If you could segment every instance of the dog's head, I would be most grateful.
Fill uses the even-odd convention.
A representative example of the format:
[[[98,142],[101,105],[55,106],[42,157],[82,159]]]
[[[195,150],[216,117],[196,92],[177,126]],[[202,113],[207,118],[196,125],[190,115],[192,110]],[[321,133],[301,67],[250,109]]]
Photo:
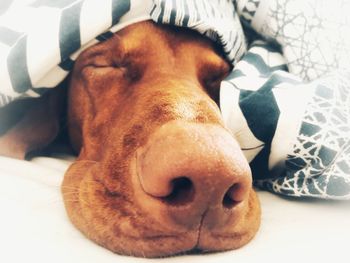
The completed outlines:
[[[73,145],[80,153],[77,160],[66,173],[62,188],[68,214],[75,225],[86,235],[98,243],[118,253],[140,256],[163,256],[195,249],[210,251],[228,250],[242,246],[250,240],[257,231],[260,215],[258,202],[252,187],[249,167],[232,135],[223,125],[217,103],[220,82],[230,70],[228,63],[218,54],[210,41],[191,31],[156,25],[149,21],[130,26],[119,32],[111,39],[90,48],[81,54],[77,61],[71,78],[69,94],[69,127]]]
[[[221,80],[227,75],[231,68],[211,41],[191,30],[158,25],[151,22],[142,22],[130,26],[118,32],[110,39],[87,49],[78,58],[70,78],[68,94],[68,124],[71,143],[79,154],[77,159],[66,172],[62,188],[66,209],[71,220],[85,235],[99,244],[117,253],[151,257],[164,256],[193,250],[218,251],[237,248],[247,243],[254,235],[259,227],[260,217],[259,203],[251,184],[251,176],[249,166],[233,136],[224,126],[218,106],[219,88]],[[26,107],[26,117],[20,119],[19,123],[0,139],[0,154],[6,149],[16,149],[11,153],[5,150],[5,154],[20,157],[26,152],[52,139],[57,132],[56,109],[59,104],[52,92],[47,101],[44,97],[36,102],[32,108]],[[50,107],[50,111],[41,109],[39,105]]]

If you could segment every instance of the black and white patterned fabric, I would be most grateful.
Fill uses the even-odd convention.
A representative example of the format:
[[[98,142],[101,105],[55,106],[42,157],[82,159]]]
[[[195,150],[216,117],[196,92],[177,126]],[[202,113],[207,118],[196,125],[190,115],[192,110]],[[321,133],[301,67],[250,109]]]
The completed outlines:
[[[237,0],[237,8],[243,23],[247,29],[252,29],[262,37],[265,41],[256,41],[251,44],[246,55],[238,62],[230,76],[222,83],[220,103],[225,122],[235,135],[251,165],[256,185],[280,194],[298,197],[313,197],[327,199],[350,199],[350,43],[350,20],[348,16],[350,9],[350,1],[288,0]]]
[[[263,188],[280,194],[300,197],[304,196],[328,199],[350,199],[350,72],[340,71],[308,83],[286,71],[286,61],[277,48],[273,48],[269,43],[262,41],[255,41],[251,45],[247,53],[237,65],[228,78],[222,83],[220,104],[225,123],[235,136],[251,166],[256,185]]]
[[[279,43],[282,47],[283,54],[287,61],[290,72],[301,77],[305,80],[312,80],[332,71],[340,69],[349,70],[350,58],[350,47],[349,43],[350,19],[349,15],[350,5],[350,0],[338,0],[334,1],[322,0],[237,0],[237,8],[244,24],[249,26],[269,40]]]
[[[223,46],[229,60],[234,63],[245,53],[245,44],[243,32],[234,6],[230,0],[194,0],[190,1],[180,0],[175,1],[157,0],[50,0],[1,0],[0,10],[0,107],[5,105],[17,98],[38,97],[48,89],[54,87],[65,78],[74,65],[74,61],[81,51],[90,46],[109,37],[113,33],[130,24],[153,18],[156,22],[169,24],[191,28],[200,32]]]
[[[131,9],[132,1],[94,1],[72,0],[34,0],[30,1],[8,0],[0,6],[0,107],[15,99],[29,97],[38,97],[48,89],[54,87],[65,78],[74,65],[74,60],[83,48],[98,42],[95,38],[99,39],[108,35],[98,36],[119,22],[122,16]],[[144,6],[136,3],[134,11],[143,10]],[[140,17],[147,15],[147,11],[142,11]],[[149,16],[143,18],[149,19]]]
[[[72,68],[79,53],[87,47],[110,37],[113,33],[130,24],[149,19],[161,23],[190,28],[199,32],[220,44],[234,69],[221,86],[220,105],[225,123],[237,139],[252,169],[256,185],[279,194],[291,196],[350,200],[350,16],[350,0],[156,0],[1,0],[0,5],[0,108],[14,100],[29,97],[38,97],[61,82]]]
[[[183,27],[187,27],[197,31],[208,37],[221,45],[229,61],[234,65],[242,56],[246,50],[246,46],[244,34],[232,0],[217,0],[213,1],[205,0],[191,0],[193,1],[183,0],[172,1],[166,0],[154,0],[155,5],[151,13],[152,19],[159,23],[169,24]]]

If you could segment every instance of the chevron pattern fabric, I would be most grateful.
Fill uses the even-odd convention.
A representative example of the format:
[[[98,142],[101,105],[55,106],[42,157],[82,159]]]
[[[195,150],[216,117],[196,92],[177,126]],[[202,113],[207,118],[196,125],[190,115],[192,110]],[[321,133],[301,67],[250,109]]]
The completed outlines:
[[[37,97],[51,88],[55,87],[67,75],[74,65],[74,60],[83,48],[97,42],[96,37],[117,23],[124,14],[129,11],[132,1],[118,0],[97,1],[67,0],[54,1],[50,0],[38,0],[34,1],[8,1],[0,7],[0,49],[0,81],[1,85],[0,92],[0,107],[17,98]]]
[[[157,22],[186,27],[196,30],[222,45],[230,61],[234,63],[245,53],[245,44],[243,32],[237,14],[231,1],[227,0],[156,1],[148,0],[73,0],[13,0],[2,2],[0,8],[0,107],[5,105],[18,98],[37,97],[41,95],[49,89],[58,85],[67,75],[74,65],[74,60],[85,48],[105,39],[109,32],[115,32],[132,23],[153,18]]]
[[[233,65],[242,57],[246,50],[245,39],[239,19],[239,17],[231,0],[213,0],[209,1],[197,0],[188,1],[184,0],[173,1],[163,0],[154,0],[155,6],[151,13],[152,19],[157,22],[190,28],[199,32],[208,37],[222,46],[226,56]]]

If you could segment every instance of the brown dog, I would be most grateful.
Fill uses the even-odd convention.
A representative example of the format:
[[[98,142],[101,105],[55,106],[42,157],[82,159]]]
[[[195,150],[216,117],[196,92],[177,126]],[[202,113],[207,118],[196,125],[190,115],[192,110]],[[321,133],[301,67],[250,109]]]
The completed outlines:
[[[67,212],[73,223],[87,236],[99,244],[115,252],[128,255],[152,257],[164,256],[193,250],[214,251],[234,249],[246,244],[255,234],[259,226],[260,218],[259,202],[252,188],[249,166],[233,137],[223,124],[217,103],[220,82],[229,72],[230,66],[219,54],[212,42],[190,30],[157,25],[151,22],[142,22],[127,27],[105,42],[96,45],[83,52],[77,60],[70,81],[68,100],[68,125],[72,145],[80,155],[66,173],[62,187]],[[34,148],[26,146],[23,151]]]

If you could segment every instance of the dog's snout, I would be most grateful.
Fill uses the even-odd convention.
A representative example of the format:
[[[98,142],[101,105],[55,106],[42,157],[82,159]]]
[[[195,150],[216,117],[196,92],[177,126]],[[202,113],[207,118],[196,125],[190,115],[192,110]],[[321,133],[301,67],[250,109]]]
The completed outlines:
[[[170,123],[161,127],[150,139],[146,146],[140,149],[137,155],[137,171],[142,190],[157,201],[161,201],[169,209],[169,213],[179,221],[185,224],[191,224],[198,221],[203,214],[211,210],[215,210],[217,214],[212,225],[221,225],[220,220],[226,220],[227,211],[246,199],[251,188],[251,177],[249,168],[232,136],[226,130],[219,126],[203,124]]]

